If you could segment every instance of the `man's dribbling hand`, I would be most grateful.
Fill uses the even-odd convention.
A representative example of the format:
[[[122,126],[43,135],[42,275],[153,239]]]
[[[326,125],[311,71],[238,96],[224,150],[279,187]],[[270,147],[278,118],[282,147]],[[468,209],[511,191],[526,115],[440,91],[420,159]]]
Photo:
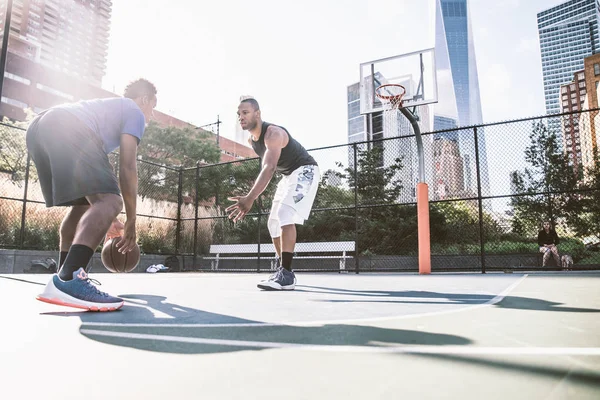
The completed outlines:
[[[117,219],[115,219],[111,224],[111,225],[108,230],[105,237],[105,242],[113,238],[118,237],[122,237],[124,232],[124,224]]]
[[[227,199],[236,203],[228,207],[224,210],[229,214],[229,219],[231,219],[235,222],[242,220],[252,207],[254,200],[246,196],[234,196]]]
[[[115,244],[119,252],[123,254],[127,253],[131,251],[135,248],[137,242],[136,227],[136,219],[128,219],[124,226],[124,231],[123,235],[118,243]]]

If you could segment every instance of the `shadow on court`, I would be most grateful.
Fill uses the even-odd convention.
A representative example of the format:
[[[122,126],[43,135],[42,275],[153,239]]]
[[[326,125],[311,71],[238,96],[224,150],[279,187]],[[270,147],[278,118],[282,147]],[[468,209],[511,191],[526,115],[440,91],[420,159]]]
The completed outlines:
[[[521,362],[487,358],[483,356],[476,356],[445,354],[414,354],[411,356],[428,358],[433,360],[467,364],[471,366],[477,366],[505,371],[512,373],[516,372],[523,373],[523,379],[527,379],[527,375],[535,375],[543,377],[561,380],[566,378],[570,381],[598,389],[600,386],[600,373],[589,370],[554,367],[548,365],[544,365]]]
[[[80,330],[81,334],[95,341],[113,345],[158,352],[188,354],[229,352],[312,345],[319,346],[362,346],[385,347],[405,345],[468,345],[473,341],[460,336],[419,331],[352,325],[296,326],[268,324],[200,310],[168,302],[166,297],[141,294],[119,295],[128,301],[119,312],[103,313],[77,312],[60,312],[44,313],[43,315],[80,318],[82,322]]]
[[[324,293],[335,295],[339,295],[363,297],[364,298],[359,300],[347,299],[316,300],[314,301],[340,303],[370,303],[377,302],[410,304],[414,303],[437,304],[456,304],[473,305],[484,304],[492,300],[496,295],[456,293],[449,293],[425,291],[387,291],[369,290],[363,291],[338,288],[301,285],[296,285],[296,291]],[[513,309],[543,311],[575,312],[584,313],[595,313],[600,312],[600,309],[566,307],[562,307],[562,303],[548,301],[539,299],[516,296],[506,296],[499,302],[492,305],[495,307]],[[423,299],[423,301],[415,300],[413,299]],[[404,298],[412,300],[400,300]],[[306,291],[302,288],[311,289]]]
[[[32,284],[36,285],[45,286],[46,284],[47,283],[42,283],[25,279],[17,278],[6,276],[0,276],[0,279],[10,280],[15,281]]]

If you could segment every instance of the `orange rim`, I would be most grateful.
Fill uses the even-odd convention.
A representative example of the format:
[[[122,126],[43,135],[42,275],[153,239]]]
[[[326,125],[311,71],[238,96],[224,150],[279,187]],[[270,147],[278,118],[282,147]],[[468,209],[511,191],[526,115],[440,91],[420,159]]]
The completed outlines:
[[[383,84],[385,85],[381,85],[376,89],[375,94],[379,99],[383,100],[387,100],[395,104],[401,103],[402,99],[406,92],[406,91],[405,87],[399,84]],[[385,88],[389,88],[391,87],[395,88],[399,88],[402,90],[402,94],[392,95],[385,95],[380,92],[380,91]]]

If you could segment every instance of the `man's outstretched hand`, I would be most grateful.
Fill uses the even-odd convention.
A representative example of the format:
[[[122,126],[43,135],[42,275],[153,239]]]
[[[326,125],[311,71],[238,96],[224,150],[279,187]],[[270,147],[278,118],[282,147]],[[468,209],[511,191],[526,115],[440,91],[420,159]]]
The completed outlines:
[[[232,218],[234,222],[242,220],[252,207],[254,200],[246,196],[234,196],[227,199],[236,203],[230,206],[225,210],[231,220]]]

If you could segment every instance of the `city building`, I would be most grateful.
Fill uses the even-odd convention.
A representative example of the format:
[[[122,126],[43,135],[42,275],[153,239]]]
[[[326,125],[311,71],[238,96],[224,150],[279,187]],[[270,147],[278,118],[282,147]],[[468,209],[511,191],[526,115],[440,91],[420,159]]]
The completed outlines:
[[[598,24],[600,12],[600,5],[597,0],[571,0],[537,13],[537,19],[540,45],[545,98],[545,103],[547,114],[558,114],[561,110],[561,85],[571,82],[574,73],[584,69],[584,58],[600,51],[600,39],[598,29]],[[552,120],[553,126],[558,122]]]
[[[22,109],[29,108],[36,112],[57,104],[95,97],[97,90],[101,85],[106,67],[112,0],[13,0],[8,43],[8,50],[0,109],[0,115],[15,120],[22,120],[26,117]],[[4,1],[0,8],[0,36],[3,36],[8,2]]]
[[[451,194],[453,196],[458,196],[464,192],[465,183],[464,178],[464,161],[460,154],[459,147],[457,141],[448,139],[444,137],[440,137],[435,139],[433,143],[435,178],[432,187],[433,195],[436,200],[442,200],[446,198]]]
[[[561,118],[561,127],[563,151],[577,170],[582,166],[584,175],[588,167],[594,166],[597,152],[599,119],[598,114],[598,87],[600,83],[600,52],[584,58],[584,68],[574,73],[572,79],[569,83],[560,85],[559,97],[560,111],[567,114]]]
[[[582,164],[582,159],[581,136],[590,134],[590,122],[589,118],[580,121],[580,118],[587,113],[578,114],[577,112],[583,109],[587,94],[586,85],[585,72],[583,69],[575,72],[571,82],[560,86],[560,113],[567,113],[575,112],[561,118],[562,122],[562,138],[563,150],[575,167],[576,168]]]
[[[0,107],[0,116],[16,121],[25,121],[27,108],[36,113],[59,104],[95,98],[116,97],[120,96],[100,88],[105,71],[112,0],[14,0],[11,16],[7,58]],[[220,136],[221,161],[231,161],[256,156],[251,148]],[[191,124],[156,110],[153,118],[161,127],[169,126],[197,128]],[[7,1],[0,5],[0,36],[3,35]]]
[[[81,79],[96,86],[101,86],[106,67],[112,0],[14,0],[12,6],[9,43],[10,51],[25,58]],[[4,31],[7,1],[4,2],[0,16],[0,32]]]
[[[443,32],[450,63],[458,116],[458,125],[464,127],[483,123],[482,116],[478,74],[469,9],[467,0],[438,0],[442,11],[437,14],[443,18],[436,26],[436,32]],[[436,42],[436,48],[441,45]]]
[[[437,190],[433,191],[438,198],[453,198],[477,195],[477,174],[475,137],[472,129],[460,130],[456,128],[482,124],[482,117],[477,67],[467,0],[436,0],[435,43],[438,95],[438,103],[416,107],[422,133],[425,156],[425,177],[427,182],[433,182]],[[413,134],[411,125],[399,112],[397,120],[388,113],[377,112],[366,115],[360,115],[360,103],[359,82],[348,86],[348,143],[352,143]],[[416,146],[414,138],[383,142],[384,152],[383,163],[398,157],[402,159],[404,168],[399,172],[403,187],[402,200],[409,200],[418,179]],[[483,196],[489,194],[489,183],[484,129],[478,128],[477,142],[479,150],[479,168]],[[383,82],[386,77],[375,77]],[[349,166],[353,162],[349,154]],[[425,134],[434,131],[433,135]]]
[[[447,195],[453,197],[463,197],[465,193],[476,194],[477,190],[475,146],[475,140],[472,129],[446,132],[437,132],[449,129],[483,124],[477,66],[468,0],[438,0],[436,18],[436,61],[438,65],[438,85],[440,96],[438,103],[434,105],[434,127],[436,139],[442,138],[452,141],[458,145],[458,154],[462,161],[462,169],[448,172],[448,176],[463,176],[464,185],[459,192],[453,193],[452,188],[460,188],[460,185],[447,185]],[[477,142],[479,153],[479,166],[482,195],[490,195],[485,132],[483,128],[477,128]],[[451,90],[454,98],[450,95],[442,95]],[[436,181],[440,177],[436,171]],[[448,68],[451,76],[447,76]],[[458,168],[457,164],[449,164]]]
[[[581,163],[584,168],[584,174],[587,173],[587,169],[591,167],[595,164],[598,150],[598,145],[600,133],[600,113],[596,111],[599,107],[598,98],[598,90],[600,82],[600,53],[598,53],[584,58],[584,71],[586,93],[584,102],[581,106],[581,110],[593,110],[588,112],[582,112],[579,116],[580,137],[581,155]],[[561,96],[562,94],[562,86],[561,88]]]

